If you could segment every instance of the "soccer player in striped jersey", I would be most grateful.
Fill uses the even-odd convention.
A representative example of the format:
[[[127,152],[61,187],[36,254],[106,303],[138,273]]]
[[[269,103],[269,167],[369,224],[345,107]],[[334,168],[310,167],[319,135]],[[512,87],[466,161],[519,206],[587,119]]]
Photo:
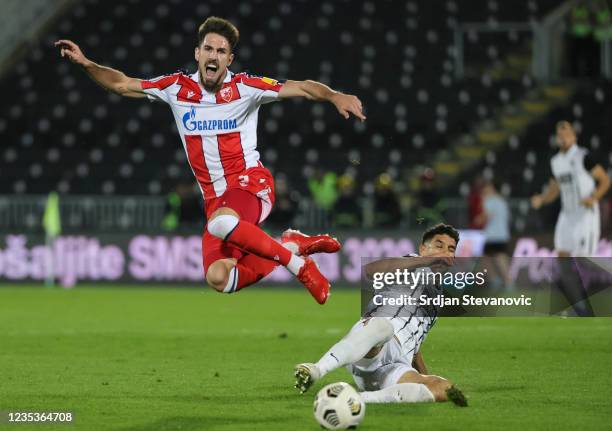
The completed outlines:
[[[595,256],[600,236],[600,221],[599,202],[609,189],[610,180],[602,165],[592,160],[587,150],[577,145],[576,133],[572,125],[567,121],[559,121],[556,126],[556,141],[560,151],[551,160],[552,177],[544,192],[531,197],[531,203],[534,209],[538,209],[544,205],[552,203],[561,195],[561,210],[555,228],[554,242],[556,251],[560,257],[577,256]]]
[[[281,264],[294,274],[320,304],[326,303],[329,292],[329,284],[308,255],[319,252],[337,252],[340,247],[339,241],[327,235],[309,236],[291,230],[285,231],[279,244],[258,226],[266,219],[274,204],[274,186],[272,176],[259,160],[256,134],[258,111],[261,105],[281,99],[300,97],[311,100],[331,102],[346,120],[351,115],[365,121],[360,100],[355,96],[341,93],[315,81],[281,81],[242,73],[234,74],[228,69],[234,58],[234,50],[239,38],[238,28],[225,19],[210,16],[199,28],[197,45],[194,54],[199,67],[194,74],[175,73],[148,80],[132,78],[119,71],[99,65],[85,57],[78,45],[69,40],[56,41],[62,56],[81,66],[89,77],[106,89],[123,96],[161,101],[170,105],[191,168],[201,189],[205,204],[207,223],[203,238],[203,261],[207,283],[219,292],[233,293],[260,280]]]
[[[344,338],[337,343],[315,363],[300,363],[295,367],[296,387],[303,394],[313,383],[335,369],[345,366],[352,375],[366,403],[412,403],[452,400],[456,405],[467,406],[467,399],[449,380],[428,373],[420,348],[428,333],[436,321],[437,309],[427,305],[414,307],[391,305],[378,306],[371,302],[363,318],[356,323]],[[398,270],[425,271],[439,270],[453,265],[459,234],[451,225],[439,224],[425,231],[422,237],[418,255],[379,260],[365,265],[364,272],[371,279],[375,273],[392,273]],[[415,286],[415,288],[391,289],[384,297],[408,294],[416,298],[423,294],[434,295],[442,291],[439,286]],[[433,287],[434,291],[427,291]]]

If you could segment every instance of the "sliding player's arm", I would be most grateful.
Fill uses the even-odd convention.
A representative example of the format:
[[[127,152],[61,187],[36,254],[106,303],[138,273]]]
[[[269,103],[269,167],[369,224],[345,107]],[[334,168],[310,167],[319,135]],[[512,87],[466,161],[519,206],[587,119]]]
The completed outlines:
[[[356,96],[342,93],[334,90],[323,84],[312,80],[298,81],[287,80],[283,85],[278,94],[279,98],[303,97],[309,100],[318,101],[327,101],[333,104],[341,115],[347,120],[351,114],[363,121],[367,118],[363,113],[363,107],[361,102]]]
[[[58,40],[54,45],[60,48],[60,53],[62,57],[66,57],[74,63],[82,67],[90,78],[104,88],[112,92],[125,97],[142,98],[147,97],[142,88],[140,79],[127,77],[124,73],[114,69],[100,65],[86,58],[78,45],[69,40]]]
[[[590,172],[592,176],[595,180],[597,184],[596,188],[590,196],[582,200],[582,204],[588,208],[590,208],[596,203],[603,198],[604,195],[606,194],[610,187],[610,179],[607,173],[599,163],[592,168]]]
[[[393,273],[397,270],[403,271],[404,269],[411,270],[423,267],[429,267],[433,265],[441,263],[449,267],[454,265],[454,258],[450,257],[442,257],[430,256],[426,257],[416,256],[406,256],[408,257],[393,258],[389,258],[376,261],[366,264],[364,267],[365,274],[368,279],[372,279],[375,273]]]
[[[421,374],[428,374],[427,372],[427,368],[424,361],[423,357],[420,351],[414,355],[412,362],[412,366]]]
[[[547,187],[543,193],[534,195],[531,199],[531,204],[534,209],[538,209],[545,205],[549,204],[555,201],[559,196],[560,192],[559,185],[556,179],[551,178]]]

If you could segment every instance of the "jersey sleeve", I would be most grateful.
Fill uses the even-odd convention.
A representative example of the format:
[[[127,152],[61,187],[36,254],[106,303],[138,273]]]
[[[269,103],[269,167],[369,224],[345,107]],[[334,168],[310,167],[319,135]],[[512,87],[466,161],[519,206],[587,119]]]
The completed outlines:
[[[550,162],[549,167],[549,172],[548,172],[551,179],[555,179],[556,180],[557,178],[555,174],[555,168],[554,157],[553,157]]]
[[[584,167],[589,173],[597,164],[593,157],[589,154],[591,153],[587,153],[584,155],[583,162]]]
[[[161,101],[169,104],[170,96],[168,90],[171,86],[177,82],[178,78],[178,74],[173,74],[171,75],[164,75],[159,77],[141,81],[141,86],[148,99],[156,101]]]
[[[259,76],[244,74],[241,80],[243,87],[249,96],[253,98],[258,104],[264,104],[278,100],[278,94],[285,81],[283,80],[280,81],[275,79]]]

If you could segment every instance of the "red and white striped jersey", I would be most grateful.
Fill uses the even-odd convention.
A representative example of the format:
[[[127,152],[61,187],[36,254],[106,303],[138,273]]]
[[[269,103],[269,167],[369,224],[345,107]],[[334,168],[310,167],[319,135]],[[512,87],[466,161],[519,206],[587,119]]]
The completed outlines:
[[[233,74],[228,70],[221,89],[216,93],[209,93],[200,85],[199,72],[190,75],[178,73],[142,81],[142,89],[150,99],[163,101],[170,105],[189,163],[201,189],[205,200],[213,199],[222,195],[228,188],[235,187],[246,169],[262,166],[257,148],[257,127],[259,107],[263,104],[277,100],[282,83],[269,78],[254,76],[245,73]]]

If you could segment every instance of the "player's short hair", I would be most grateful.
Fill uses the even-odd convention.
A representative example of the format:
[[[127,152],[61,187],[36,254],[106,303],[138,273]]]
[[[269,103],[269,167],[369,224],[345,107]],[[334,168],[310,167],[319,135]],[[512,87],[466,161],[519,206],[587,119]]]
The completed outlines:
[[[430,240],[437,235],[447,235],[455,240],[457,246],[460,238],[458,231],[452,226],[447,224],[439,223],[427,229],[422,235],[421,244],[424,244]]]
[[[490,186],[494,188],[497,192],[500,192],[503,184],[500,179],[490,179],[485,182],[485,186]]]
[[[231,49],[233,51],[239,40],[239,32],[236,26],[227,20],[219,17],[212,16],[206,19],[200,26],[198,30],[198,46],[200,46],[208,33],[215,33],[220,35],[227,39]]]
[[[556,130],[565,128],[569,128],[573,130],[573,126],[569,121],[565,120],[561,120],[556,123]]]

